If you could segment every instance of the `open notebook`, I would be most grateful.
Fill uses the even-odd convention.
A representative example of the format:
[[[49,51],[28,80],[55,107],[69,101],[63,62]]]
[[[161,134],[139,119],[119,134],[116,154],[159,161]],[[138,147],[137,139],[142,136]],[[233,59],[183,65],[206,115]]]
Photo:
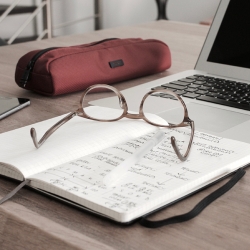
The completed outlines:
[[[245,143],[222,138],[196,131],[190,155],[186,162],[182,162],[178,159],[170,145],[170,136],[174,135],[177,139],[185,131],[178,129],[164,129],[166,137],[163,141],[152,149],[138,164],[131,166],[124,177],[114,186],[107,186],[103,184],[103,177],[127,158],[139,147],[160,129],[150,125],[143,121],[125,119],[115,122],[98,122],[76,117],[64,125],[49,138],[40,149],[36,149],[33,144],[29,132],[31,127],[36,128],[39,137],[50,127],[63,117],[57,117],[45,121],[8,132],[0,134],[0,174],[19,180],[30,180],[29,186],[41,191],[77,205],[85,209],[119,222],[128,223],[148,213],[175,201],[244,166],[250,162],[250,145]],[[103,108],[108,112],[115,112],[115,110]],[[89,107],[89,109],[99,109],[99,107]],[[154,119],[161,119],[156,116]]]

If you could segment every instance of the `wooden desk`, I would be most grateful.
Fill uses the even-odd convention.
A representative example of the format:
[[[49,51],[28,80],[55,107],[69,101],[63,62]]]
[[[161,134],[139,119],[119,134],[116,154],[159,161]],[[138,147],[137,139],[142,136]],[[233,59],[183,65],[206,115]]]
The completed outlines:
[[[25,188],[21,190],[9,201],[0,206],[0,243],[1,249],[130,249],[248,249],[250,245],[249,233],[250,225],[249,172],[245,177],[229,192],[209,206],[196,218],[190,221],[157,229],[144,228],[137,224],[122,226],[81,211]],[[163,73],[129,81],[115,84],[118,89],[124,89],[151,80],[178,72],[183,70],[192,69],[194,66],[208,30],[207,26],[164,21],[157,21],[135,26],[103,30],[91,33],[8,46],[0,48],[0,95],[26,97],[31,99],[31,106],[5,119],[0,122],[0,133],[4,132],[47,119],[66,113],[75,109],[81,93],[75,93],[54,98],[41,96],[37,94],[23,90],[16,85],[14,81],[15,64],[22,55],[30,50],[55,46],[64,46],[85,43],[112,37],[118,37],[122,38],[131,37],[154,38],[162,40],[171,47],[173,63],[171,69]],[[164,218],[189,211],[202,198],[224,183],[214,186],[160,212],[153,217],[156,219]],[[0,196],[4,195],[13,189],[18,184],[0,177]],[[104,94],[96,94],[93,98],[99,98]]]

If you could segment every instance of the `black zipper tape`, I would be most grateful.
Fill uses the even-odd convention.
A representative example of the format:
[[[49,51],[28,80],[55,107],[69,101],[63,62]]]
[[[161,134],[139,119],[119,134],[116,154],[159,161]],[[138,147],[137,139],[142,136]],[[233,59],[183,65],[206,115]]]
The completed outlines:
[[[44,54],[49,51],[57,49],[63,47],[49,47],[51,48],[47,48],[40,51],[32,57],[32,58],[28,64],[19,82],[19,86],[24,88],[29,80],[30,74],[32,71],[37,60]],[[105,39],[97,42],[89,46],[90,47],[107,41],[119,39],[117,38],[108,38],[110,39]]]

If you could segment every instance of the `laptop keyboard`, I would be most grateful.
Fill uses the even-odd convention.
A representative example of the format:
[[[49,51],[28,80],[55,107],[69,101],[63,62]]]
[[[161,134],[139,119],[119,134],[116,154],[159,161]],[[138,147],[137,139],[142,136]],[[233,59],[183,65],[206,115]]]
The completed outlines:
[[[246,83],[233,81],[224,79],[201,75],[195,75],[174,81],[152,88],[153,89],[159,89],[165,88],[173,91],[177,94],[184,97],[190,98],[223,105],[246,110],[250,110],[250,85]],[[168,98],[167,94],[166,96],[159,93],[159,97]]]

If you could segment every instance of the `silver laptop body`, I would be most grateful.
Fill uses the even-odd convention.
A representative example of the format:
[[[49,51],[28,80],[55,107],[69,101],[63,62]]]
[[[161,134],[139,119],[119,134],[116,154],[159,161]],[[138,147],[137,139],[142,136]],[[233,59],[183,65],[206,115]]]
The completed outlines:
[[[186,71],[156,80],[122,91],[127,101],[129,110],[134,111],[138,111],[140,102],[142,97],[153,88],[164,84],[168,84],[185,78],[199,75],[201,80],[203,76],[208,78],[219,79],[224,79],[228,82],[233,82],[233,84],[238,86],[242,83],[250,88],[250,17],[249,13],[250,5],[250,1],[246,0],[221,0],[213,22],[197,62],[194,70]],[[226,106],[224,101],[217,99],[215,103],[210,101],[209,97],[199,96],[207,101],[200,100],[197,98],[188,98],[183,95],[181,95],[187,106],[190,118],[195,121],[196,130],[201,131],[220,136],[238,140],[250,143],[250,103],[249,108],[244,105],[239,104]],[[174,100],[155,97],[152,103],[152,113],[156,106],[158,111],[161,106],[160,116],[168,115],[171,113],[174,117],[174,113],[171,109],[171,104]],[[108,107],[114,107],[114,98],[107,98],[94,101],[89,104]],[[246,90],[242,94],[246,95]]]

